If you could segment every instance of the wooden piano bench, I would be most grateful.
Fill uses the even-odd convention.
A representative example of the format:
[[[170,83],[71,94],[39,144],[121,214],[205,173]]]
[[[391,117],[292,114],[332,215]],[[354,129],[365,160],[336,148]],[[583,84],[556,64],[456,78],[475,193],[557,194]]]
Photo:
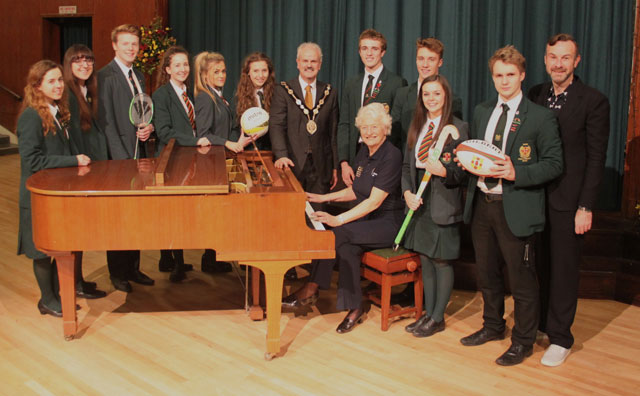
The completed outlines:
[[[423,285],[420,260],[418,254],[402,248],[395,251],[391,248],[368,251],[362,256],[362,276],[378,285],[377,291],[368,292],[366,296],[381,307],[381,331],[387,331],[389,327],[389,318],[415,313],[416,320],[422,314],[423,300]],[[390,306],[391,290],[393,286],[409,283],[414,281],[414,289],[415,307],[408,307]]]

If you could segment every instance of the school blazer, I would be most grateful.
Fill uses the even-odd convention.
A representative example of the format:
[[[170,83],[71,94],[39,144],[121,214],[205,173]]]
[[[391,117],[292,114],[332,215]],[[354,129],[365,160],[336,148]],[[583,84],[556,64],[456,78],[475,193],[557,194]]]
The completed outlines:
[[[197,132],[197,138],[206,137],[214,145],[224,145],[228,139],[234,142],[238,140],[239,135],[233,127],[234,123],[234,118],[232,110],[212,88],[210,91],[214,98],[213,100],[207,92],[199,92],[195,99],[195,108]]]
[[[100,129],[96,119],[92,117],[91,128],[87,131],[82,131],[81,126],[79,100],[84,100],[84,98],[78,99],[72,90],[68,89],[69,107],[71,118],[69,129],[69,133],[73,135],[72,139],[77,147],[79,152],[90,157],[92,161],[104,160],[108,160],[108,150],[106,137]]]
[[[339,162],[346,161],[352,166],[355,158],[358,146],[359,131],[355,125],[355,120],[357,113],[361,106],[362,85],[366,74],[364,72],[346,81],[340,105],[340,116],[337,135],[338,137],[338,152]],[[407,85],[407,81],[400,76],[390,71],[384,65],[378,81],[380,82],[380,90],[376,97],[371,100],[370,103],[376,102],[386,104],[390,113],[393,106],[396,92],[399,88]]]
[[[467,123],[454,117],[453,124],[459,131],[460,137],[445,144],[439,159],[447,171],[447,177],[432,176],[429,182],[431,186],[429,197],[422,196],[425,201],[429,199],[431,203],[431,215],[434,222],[440,225],[447,225],[462,221],[463,208],[462,199],[462,186],[467,177],[466,172],[453,161],[454,156],[453,151],[458,144],[468,139],[469,128]],[[411,149],[407,146],[405,150],[402,172],[402,180],[401,184],[403,193],[408,190],[415,194],[419,186],[420,180],[416,181],[417,173],[415,154],[415,147]],[[417,146],[421,142],[416,142]]]
[[[158,140],[156,155],[159,155],[162,150],[171,139],[176,139],[176,143],[182,146],[196,146],[198,139],[195,135],[187,113],[184,108],[182,98],[178,97],[172,85],[168,82],[157,89],[152,96],[154,104],[154,125]],[[188,94],[192,103],[194,102],[192,97]],[[195,116],[195,106],[194,108],[194,118]]]
[[[131,122],[129,118],[129,107],[133,96],[127,79],[114,59],[104,67],[98,71],[99,107],[98,125],[106,136],[111,158],[115,160],[124,159],[133,159],[137,140],[136,134],[137,129]],[[145,90],[144,76],[134,68],[134,73],[138,80],[143,91]],[[139,142],[140,146],[147,142]]]
[[[515,116],[507,140],[505,154],[509,155],[515,169],[515,181],[502,180],[504,213],[511,232],[518,237],[526,237],[543,230],[545,223],[545,185],[560,175],[563,169],[562,148],[556,118],[550,110],[538,105],[523,97]],[[492,112],[497,104],[497,98],[476,106],[471,127],[470,139],[483,139],[488,122]],[[477,186],[478,177],[470,174],[464,214],[464,223],[469,223],[472,217],[473,201],[479,190]]]

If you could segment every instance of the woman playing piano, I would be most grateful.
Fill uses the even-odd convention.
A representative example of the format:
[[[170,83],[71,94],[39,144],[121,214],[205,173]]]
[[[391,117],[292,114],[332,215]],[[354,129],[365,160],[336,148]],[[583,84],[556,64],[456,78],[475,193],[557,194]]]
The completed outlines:
[[[355,207],[337,216],[320,211],[313,214],[315,219],[334,228],[336,258],[339,268],[337,310],[349,310],[346,316],[336,329],[337,333],[345,333],[350,331],[365,318],[362,293],[360,286],[360,266],[362,254],[367,250],[391,246],[403,219],[403,204],[400,194],[402,156],[399,150],[387,140],[391,130],[391,118],[382,103],[373,103],[359,109],[356,119],[356,125],[360,131],[360,136],[365,146],[358,153],[356,159],[356,173],[353,185],[340,191],[321,195],[306,193],[310,202],[355,201]],[[325,289],[329,288],[335,260],[319,260],[313,264],[309,282],[296,292],[283,299],[283,307],[296,307],[313,303],[318,298],[318,289]]]
[[[79,154],[76,144],[68,130],[70,115],[61,66],[51,61],[43,60],[31,66],[27,77],[21,114],[18,120],[17,131],[21,161],[20,197],[19,201],[20,215],[18,242],[18,254],[24,254],[33,261],[34,274],[41,292],[41,297],[37,305],[41,314],[48,314],[59,317],[63,315],[59,295],[59,286],[55,263],[50,257],[36,249],[32,237],[31,204],[30,192],[26,189],[26,179],[40,169],[63,167],[86,166],[92,161],[87,155]]]
[[[153,93],[154,111],[154,125],[158,138],[158,148],[155,153],[159,155],[162,150],[171,139],[175,139],[177,144],[184,146],[206,146],[212,144],[207,137],[196,137],[196,117],[193,98],[188,89],[187,82],[190,73],[189,54],[185,49],[179,46],[172,46],[164,52],[161,63],[158,68],[158,74],[155,93]],[[161,258],[159,264],[160,271],[166,272],[171,271],[170,282],[179,282],[185,278],[185,266],[182,250],[161,250]]]

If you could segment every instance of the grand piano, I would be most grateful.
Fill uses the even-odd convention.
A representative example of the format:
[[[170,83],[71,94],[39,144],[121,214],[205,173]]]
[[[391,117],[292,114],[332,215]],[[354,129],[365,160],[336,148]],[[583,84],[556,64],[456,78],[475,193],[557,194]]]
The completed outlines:
[[[292,171],[275,169],[270,152],[249,151],[235,155],[229,154],[220,146],[199,148],[178,146],[172,141],[165,148],[160,156],[154,159],[99,161],[85,167],[47,169],[32,175],[25,184],[31,193],[34,244],[36,248],[57,259],[65,339],[72,340],[77,330],[74,268],[80,251],[113,250],[216,249],[218,260],[233,261],[261,269],[265,276],[267,321],[267,341],[265,358],[270,359],[280,352],[280,332],[281,302],[284,273],[291,267],[319,259],[335,257],[333,233],[326,231],[317,231],[309,227],[305,220],[305,194]]]

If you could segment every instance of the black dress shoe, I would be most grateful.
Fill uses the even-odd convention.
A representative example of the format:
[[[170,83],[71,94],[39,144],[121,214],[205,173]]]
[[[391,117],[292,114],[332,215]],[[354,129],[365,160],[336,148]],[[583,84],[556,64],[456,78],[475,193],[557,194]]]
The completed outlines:
[[[202,272],[211,273],[223,273],[232,271],[232,267],[230,263],[221,261],[209,262],[205,262],[204,259],[201,264],[201,268]]]
[[[134,270],[132,275],[130,276],[129,280],[143,285],[147,285],[150,286],[155,284],[154,280],[149,277],[145,274],[138,270]]]
[[[37,305],[39,311],[41,315],[49,314],[55,317],[62,317],[62,312],[61,310],[59,311],[52,309],[48,307],[40,300]]]
[[[175,263],[171,254],[171,251],[168,251],[168,253],[165,253],[165,251],[161,251],[161,257],[158,264],[159,266],[159,271],[162,272],[170,272],[174,269],[175,265]]]
[[[284,278],[285,279],[289,281],[294,281],[298,279],[297,272],[294,266],[293,268],[291,268],[285,273]]]
[[[422,338],[431,336],[438,332],[444,331],[445,327],[445,323],[444,318],[441,322],[437,322],[430,318],[430,319],[414,329],[413,334],[415,337]]]
[[[405,327],[405,331],[410,332],[408,333],[413,333],[414,330],[425,322],[429,320],[431,318],[424,314],[415,321]]]
[[[495,360],[497,364],[503,366],[511,366],[519,364],[524,361],[525,358],[531,356],[533,352],[533,345],[527,346],[515,343],[513,343],[506,352]]]
[[[97,289],[97,285],[96,282],[92,282],[81,280],[84,290],[93,290]]]
[[[103,291],[97,289],[77,288],[76,289],[76,296],[81,298],[90,299],[97,299],[101,298],[106,297],[107,293]]]
[[[315,293],[308,297],[299,299],[295,293],[290,294],[290,295],[283,298],[282,303],[282,307],[291,309],[315,304],[319,297],[319,292],[317,289]]]
[[[461,343],[466,346],[476,346],[481,345],[489,341],[497,340],[501,340],[505,338],[504,332],[494,332],[484,327],[476,332],[472,334],[461,339],[460,340]]]
[[[366,311],[360,307],[360,312],[358,316],[354,319],[349,318],[350,314],[355,310],[350,310],[347,315],[335,330],[340,334],[348,333],[358,324],[362,323],[366,318]]]
[[[118,278],[111,276],[113,277],[110,277],[112,283],[115,289],[118,290],[128,293],[132,291],[132,288],[130,283],[126,280]]]
[[[406,286],[404,290],[391,296],[390,302],[392,305],[409,306],[414,305],[414,292],[413,281]]]

